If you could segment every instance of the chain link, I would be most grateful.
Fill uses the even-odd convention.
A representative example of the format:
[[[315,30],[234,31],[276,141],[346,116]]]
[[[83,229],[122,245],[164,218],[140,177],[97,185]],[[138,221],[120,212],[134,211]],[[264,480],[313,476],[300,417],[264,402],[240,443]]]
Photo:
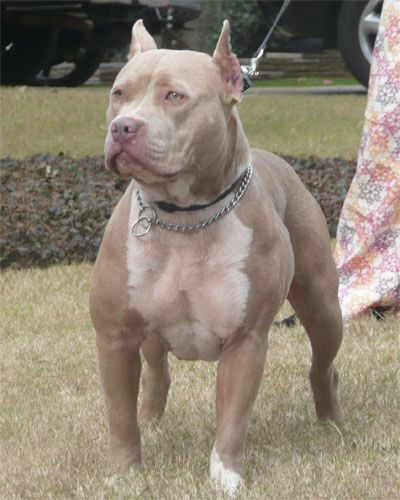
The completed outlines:
[[[204,228],[217,221],[232,210],[239,202],[247,188],[251,179],[253,169],[251,163],[247,168],[243,179],[230,201],[213,216],[195,224],[180,224],[172,223],[162,219],[158,218],[154,207],[150,204],[144,203],[139,191],[140,190],[135,191],[140,210],[138,217],[132,225],[132,235],[139,237],[143,236],[149,232],[153,225],[156,225],[166,230],[171,231],[184,233],[185,232],[189,232]],[[150,214],[148,216],[144,215],[146,212]]]

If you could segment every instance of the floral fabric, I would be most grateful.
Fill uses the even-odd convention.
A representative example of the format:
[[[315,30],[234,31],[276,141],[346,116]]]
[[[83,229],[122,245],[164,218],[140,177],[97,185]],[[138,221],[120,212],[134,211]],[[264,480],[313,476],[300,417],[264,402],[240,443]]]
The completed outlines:
[[[339,295],[344,320],[353,318],[374,307],[387,306],[400,312],[400,0],[385,0],[374,51],[369,84],[368,99],[356,173],[344,203],[339,222],[335,255],[340,280]]]

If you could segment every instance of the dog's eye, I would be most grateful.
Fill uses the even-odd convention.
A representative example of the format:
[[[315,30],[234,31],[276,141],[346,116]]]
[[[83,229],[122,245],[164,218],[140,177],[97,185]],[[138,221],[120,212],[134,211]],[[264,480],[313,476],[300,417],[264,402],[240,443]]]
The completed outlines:
[[[117,88],[118,89],[116,89],[112,91],[112,95],[116,97],[121,97],[122,95],[122,90]]]
[[[166,100],[172,101],[173,102],[177,102],[182,100],[184,96],[183,95],[178,93],[179,92],[171,91],[166,96]]]

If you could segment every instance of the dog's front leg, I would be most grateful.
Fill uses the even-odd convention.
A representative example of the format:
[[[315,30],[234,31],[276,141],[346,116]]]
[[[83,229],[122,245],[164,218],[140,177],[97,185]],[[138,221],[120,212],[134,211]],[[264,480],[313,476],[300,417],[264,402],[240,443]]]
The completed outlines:
[[[245,440],[252,406],[257,394],[265,363],[268,341],[266,332],[252,331],[228,341],[224,346],[218,365],[217,382],[217,434],[210,461],[210,473],[212,478],[222,485],[227,493],[232,494],[240,484]]]
[[[108,419],[109,439],[109,456],[112,463],[123,470],[127,469],[131,464],[141,464],[141,451],[140,436],[137,417],[137,405],[138,393],[141,370],[141,360],[138,345],[134,342],[123,342],[107,337],[97,334],[97,345],[100,376]]]

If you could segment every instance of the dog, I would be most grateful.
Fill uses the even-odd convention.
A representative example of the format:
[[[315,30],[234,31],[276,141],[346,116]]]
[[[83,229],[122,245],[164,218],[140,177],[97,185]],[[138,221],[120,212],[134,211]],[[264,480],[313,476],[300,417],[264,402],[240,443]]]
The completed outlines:
[[[168,362],[169,351],[184,360],[217,361],[216,436],[210,459],[210,475],[224,491],[232,495],[242,482],[243,454],[248,423],[265,365],[269,329],[279,309],[287,297],[307,331],[312,347],[310,379],[318,419],[342,421],[343,415],[337,395],[338,373],[333,363],[342,340],[342,318],[337,294],[338,280],[325,219],[318,205],[286,162],[267,151],[250,149],[235,106],[242,98],[241,70],[230,44],[229,23],[225,20],[213,57],[195,51],[159,50],[140,20],[133,27],[129,60],[117,76],[111,92],[107,113],[108,131],[105,143],[106,167],[121,177],[132,180],[107,225],[94,269],[90,294],[90,310],[96,333],[100,377],[108,419],[110,460],[123,469],[141,462],[141,443],[138,423],[161,417],[165,409],[170,381]],[[143,400],[138,417],[137,403],[141,371],[141,353],[147,362],[143,377]]]

